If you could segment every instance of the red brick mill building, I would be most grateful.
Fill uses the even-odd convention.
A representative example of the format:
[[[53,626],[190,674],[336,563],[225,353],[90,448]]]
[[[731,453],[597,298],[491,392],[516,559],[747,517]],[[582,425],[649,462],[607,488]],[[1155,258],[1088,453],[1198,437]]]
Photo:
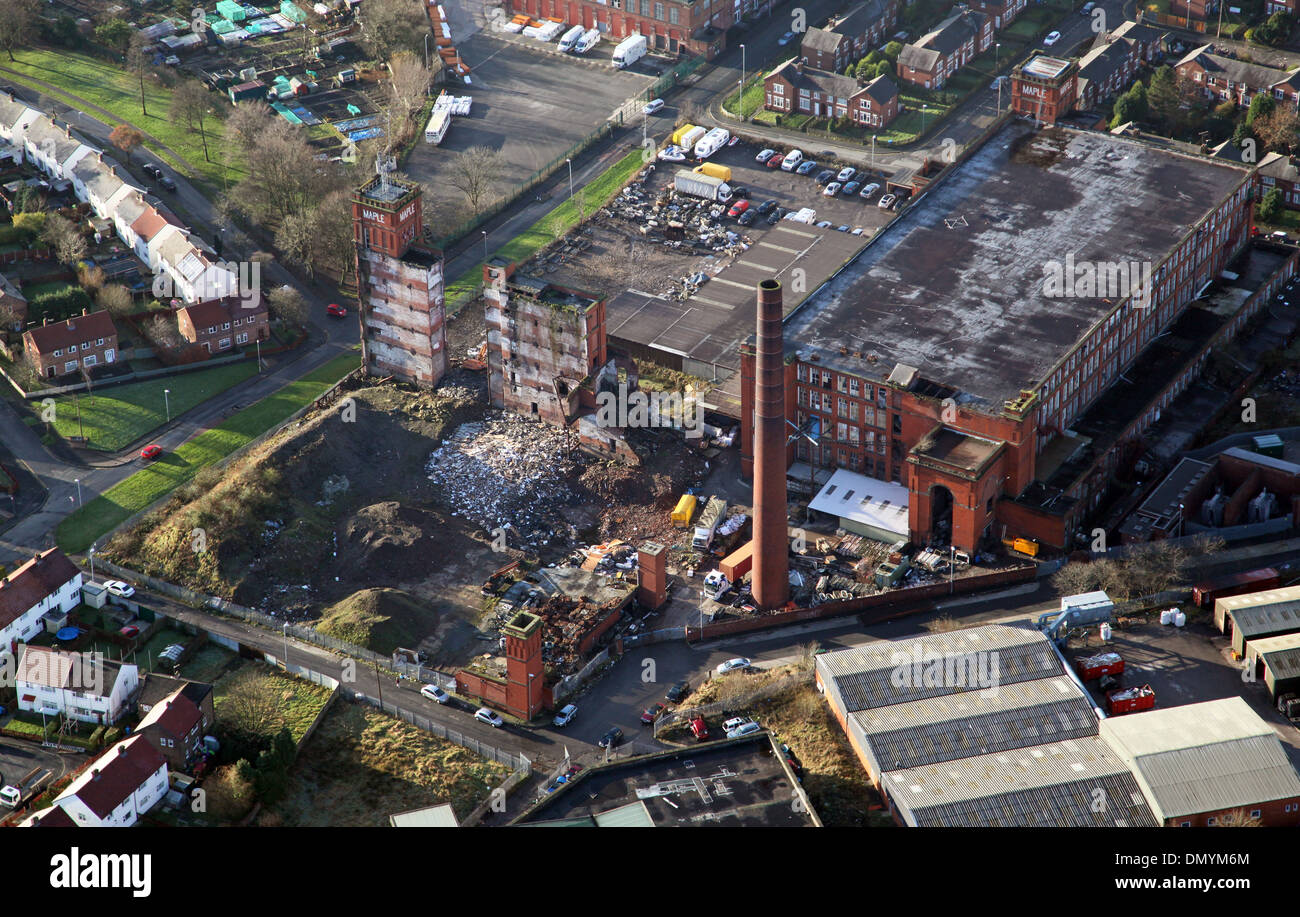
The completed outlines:
[[[587,29],[596,28],[609,40],[615,42],[638,32],[647,36],[649,50],[653,52],[712,58],[726,48],[725,32],[745,16],[770,13],[773,5],[771,0],[622,0],[510,0],[513,13],[525,13],[536,19],[557,18],[571,25],[581,25]]]
[[[792,436],[787,458],[862,476],[842,499],[905,502],[907,535],[916,542],[946,544],[968,551],[1020,536],[1065,549],[1081,541],[1117,473],[1129,470],[1144,450],[1143,438],[1178,396],[1197,378],[1214,348],[1222,347],[1294,272],[1296,259],[1270,256],[1264,280],[1228,315],[1195,302],[1236,256],[1248,250],[1252,208],[1250,171],[1100,133],[1040,127],[1014,119],[964,162],[952,166],[847,266],[791,312],[785,321],[786,417],[796,427],[819,426],[817,444]],[[1044,267],[1068,255],[1074,263],[1147,263],[1152,292],[1080,287],[1064,298],[1046,291]],[[742,466],[749,475],[753,456],[753,352],[742,348]]]

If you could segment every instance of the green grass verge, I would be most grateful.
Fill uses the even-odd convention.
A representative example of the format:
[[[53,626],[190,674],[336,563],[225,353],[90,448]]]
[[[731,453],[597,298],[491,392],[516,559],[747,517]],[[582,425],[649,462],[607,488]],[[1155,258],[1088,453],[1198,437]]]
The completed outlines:
[[[94,450],[117,452],[166,423],[168,403],[172,417],[177,417],[205,401],[256,374],[256,361],[245,361],[143,382],[126,384],[104,390],[101,394],[56,399],[54,428],[63,437],[86,436],[85,447]]]
[[[299,380],[288,384],[261,401],[241,411],[217,426],[202,432],[171,453],[166,453],[153,464],[135,473],[65,518],[56,529],[56,541],[66,553],[84,552],[95,540],[192,478],[201,469],[215,463],[283,422],[293,413],[317,398],[344,376],[360,365],[360,356],[350,353],[338,357]]]
[[[738,99],[739,91],[733,92],[722,102],[722,107],[729,113],[743,118],[763,109],[765,101],[765,87],[760,77],[756,79],[745,88],[743,103],[743,112]]]
[[[579,223],[578,211],[572,199],[566,200],[523,232],[495,251],[495,255],[516,263],[525,261],[556,239],[557,233],[561,235]],[[643,167],[642,151],[638,149],[629,153],[599,176],[584,186],[579,192],[585,201],[584,213],[587,217],[606,204],[627,181]],[[446,312],[453,313],[475,297],[482,284],[483,261],[464,273],[448,285],[445,292]]]
[[[212,117],[206,125],[211,162],[205,161],[201,136],[169,117],[171,91],[145,79],[145,114],[141,113],[139,82],[122,67],[104,59],[64,49],[34,48],[17,52],[15,61],[0,59],[0,65],[15,72],[14,81],[24,83],[23,76],[59,87],[53,91],[31,84],[79,110],[83,108],[82,99],[109,112],[121,122],[130,123],[183,157],[212,190],[240,180],[245,173],[237,157],[221,146],[221,123]],[[144,144],[178,170],[188,172],[184,165],[157,148],[147,137]],[[220,116],[224,104],[220,97],[213,95],[213,107]]]

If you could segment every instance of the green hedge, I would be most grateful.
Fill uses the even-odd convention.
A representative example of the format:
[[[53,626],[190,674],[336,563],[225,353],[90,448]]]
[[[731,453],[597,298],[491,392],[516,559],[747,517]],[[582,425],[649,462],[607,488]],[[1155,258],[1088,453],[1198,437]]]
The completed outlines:
[[[48,318],[52,321],[61,321],[71,316],[78,315],[84,310],[90,310],[93,306],[93,302],[85,290],[79,287],[69,287],[64,290],[37,295],[29,304],[30,317],[35,320]]]

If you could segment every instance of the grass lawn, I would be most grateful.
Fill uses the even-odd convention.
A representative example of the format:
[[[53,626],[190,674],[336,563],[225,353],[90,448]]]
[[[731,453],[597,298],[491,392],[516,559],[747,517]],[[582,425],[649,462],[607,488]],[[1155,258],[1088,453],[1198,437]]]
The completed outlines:
[[[77,554],[87,549],[95,540],[192,478],[199,470],[220,460],[283,422],[292,414],[320,396],[340,379],[360,365],[359,354],[349,353],[338,357],[299,380],[288,384],[264,399],[232,416],[219,425],[202,432],[171,453],[165,453],[161,458],[117,484],[64,519],[56,530],[56,541],[64,551]]]
[[[172,417],[177,417],[201,403],[256,374],[256,361],[249,360],[164,378],[107,388],[101,394],[56,399],[55,428],[64,438],[85,435],[87,448],[115,453],[166,423],[168,403]]]
[[[270,811],[279,823],[289,826],[386,826],[391,813],[450,802],[458,818],[463,818],[509,775],[509,769],[367,706],[335,704],[305,747],[291,772],[288,793]]]
[[[16,52],[17,61],[0,60],[0,64],[19,75],[7,78],[23,83],[23,76],[44,81],[63,90],[49,93],[77,109],[81,108],[79,97],[111,113],[122,122],[131,123],[147,135],[144,144],[180,171],[189,171],[158,149],[151,136],[183,157],[199,174],[210,190],[224,187],[227,180],[233,184],[245,174],[239,162],[225,150],[205,161],[201,136],[169,117],[171,91],[145,79],[146,114],[142,114],[138,81],[123,68],[106,60],[65,49],[35,48]],[[212,117],[206,125],[210,152],[214,144],[220,146],[221,123]],[[214,107],[220,109],[222,101],[214,96]]]
[[[288,676],[264,663],[249,661],[221,679],[214,686],[213,702],[217,720],[229,720],[232,714],[226,704],[233,688],[244,680],[252,680],[258,688],[273,692],[276,698],[275,715],[257,726],[263,734],[273,737],[287,725],[295,742],[300,741],[330,696],[330,689],[293,676]]]
[[[522,263],[555,240],[557,227],[564,233],[579,223],[577,208],[572,200],[566,199],[563,203],[493,253],[515,263]],[[588,216],[606,204],[625,183],[643,167],[642,151],[639,149],[629,153],[603,173],[584,186],[578,193],[585,199],[584,213]],[[446,311],[453,314],[477,295],[482,283],[483,261],[448,285],[445,293]]]
[[[76,284],[69,281],[51,281],[25,285],[22,292],[24,296],[29,302],[39,296],[47,293],[60,292],[76,287]]]
[[[738,107],[738,91],[730,94],[723,102],[723,108],[729,113],[743,117],[754,113],[762,109],[765,101],[764,84],[759,78],[746,87],[743,103],[743,113],[737,111]]]

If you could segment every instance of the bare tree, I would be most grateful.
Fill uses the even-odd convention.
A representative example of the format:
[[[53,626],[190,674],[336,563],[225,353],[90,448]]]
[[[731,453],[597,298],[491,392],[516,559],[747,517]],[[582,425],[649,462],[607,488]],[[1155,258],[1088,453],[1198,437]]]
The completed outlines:
[[[462,194],[472,214],[477,216],[490,201],[490,197],[497,185],[505,161],[499,152],[488,147],[476,146],[463,151],[454,161],[447,177],[448,183]]]
[[[1224,814],[1216,824],[1221,827],[1262,827],[1262,818],[1248,814],[1245,809],[1235,809]]]
[[[227,692],[221,704],[219,718],[231,728],[249,735],[265,735],[274,733],[280,726],[285,725],[283,706],[285,690],[269,675],[256,671],[249,671],[236,679]]]
[[[132,35],[126,57],[126,64],[129,71],[137,76],[140,95],[141,110],[143,115],[147,115],[145,88],[145,74],[150,70],[150,57],[147,51],[148,41],[141,33],[137,32]]]
[[[120,284],[110,284],[105,286],[97,293],[96,300],[97,304],[115,317],[119,317],[127,315],[134,311],[135,307],[134,297],[128,288]]]
[[[398,50],[417,50],[429,28],[429,20],[423,10],[424,4],[411,3],[406,0],[366,0],[362,24],[361,40],[374,57],[384,60],[390,59]]]
[[[7,52],[10,62],[15,61],[14,50],[26,47],[32,42],[38,33],[41,4],[38,0],[8,0],[0,18],[0,48]]]
[[[303,296],[293,287],[285,285],[274,289],[267,297],[268,304],[271,315],[287,325],[298,326],[305,324],[308,316],[307,304]]]
[[[192,132],[197,129],[200,134],[206,161],[210,161],[209,152],[206,141],[206,120],[211,111],[211,105],[207,91],[197,80],[187,79],[180,83],[172,93],[170,112],[172,121],[185,123],[188,130]]]
[[[187,342],[180,333],[174,316],[170,314],[159,314],[142,323],[142,332],[154,347],[163,351],[170,351],[181,347]]]
[[[336,272],[341,279],[354,269],[356,253],[351,206],[351,195],[348,191],[340,189],[327,194],[315,210],[315,238],[318,248],[315,258],[328,270]]]
[[[74,263],[85,257],[88,249],[85,238],[71,221],[57,213],[49,213],[41,236],[52,246],[59,261],[69,264]]]
[[[390,79],[390,91],[393,110],[402,122],[406,122],[416,113],[420,111],[430,87],[431,75],[417,56],[409,51],[400,51],[389,61]]]
[[[78,269],[78,282],[91,298],[96,298],[106,282],[105,275],[101,267],[83,263]]]
[[[205,783],[208,813],[220,822],[236,822],[249,812],[255,800],[254,788],[251,782],[240,775],[238,767],[232,763],[217,768]]]

